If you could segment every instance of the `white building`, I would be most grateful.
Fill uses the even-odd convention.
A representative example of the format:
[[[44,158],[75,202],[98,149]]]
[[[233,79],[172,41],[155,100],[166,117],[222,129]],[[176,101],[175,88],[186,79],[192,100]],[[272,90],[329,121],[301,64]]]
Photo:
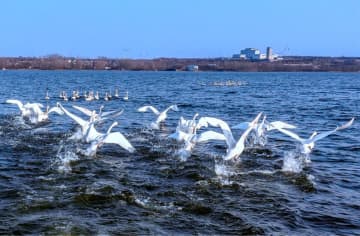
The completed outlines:
[[[259,49],[253,48],[246,48],[240,51],[240,54],[233,54],[232,58],[236,59],[253,60],[260,60],[273,59],[272,50],[269,46],[267,49],[267,54],[262,54]]]
[[[261,55],[260,50],[253,48],[246,48],[240,51],[240,58],[244,58],[250,60],[259,60],[261,59]]]
[[[187,71],[198,71],[199,70],[199,66],[197,65],[188,65],[186,68]]]

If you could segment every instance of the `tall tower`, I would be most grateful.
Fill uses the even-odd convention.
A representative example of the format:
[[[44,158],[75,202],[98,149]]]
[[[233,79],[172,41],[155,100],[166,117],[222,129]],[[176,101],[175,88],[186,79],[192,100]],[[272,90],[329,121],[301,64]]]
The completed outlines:
[[[270,61],[273,59],[272,52],[272,48],[271,47],[267,47],[266,54],[266,59]]]

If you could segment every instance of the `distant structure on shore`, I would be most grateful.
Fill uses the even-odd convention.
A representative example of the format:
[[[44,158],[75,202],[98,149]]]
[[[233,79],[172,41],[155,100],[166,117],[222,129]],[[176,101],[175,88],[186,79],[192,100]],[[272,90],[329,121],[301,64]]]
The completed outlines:
[[[259,49],[253,48],[246,48],[240,51],[240,54],[233,54],[232,58],[235,59],[250,60],[254,61],[263,60],[271,61],[275,60],[279,60],[281,59],[278,54],[273,54],[273,51],[271,47],[267,47],[266,52],[266,54],[262,54]]]
[[[21,69],[42,70],[107,70],[148,71],[224,71],[259,72],[323,72],[327,71],[350,72],[360,72],[360,57],[330,57],[308,56],[284,56],[280,57],[273,53],[272,49],[268,46],[265,57],[258,49],[244,51],[249,52],[248,56],[244,57],[240,60],[240,55],[234,58],[229,57],[207,58],[165,58],[143,59],[105,58],[91,58],[65,57],[60,55],[44,57],[0,57],[0,76],[7,70]]]
[[[186,68],[187,71],[198,71],[199,70],[199,66],[197,65],[187,65]]]

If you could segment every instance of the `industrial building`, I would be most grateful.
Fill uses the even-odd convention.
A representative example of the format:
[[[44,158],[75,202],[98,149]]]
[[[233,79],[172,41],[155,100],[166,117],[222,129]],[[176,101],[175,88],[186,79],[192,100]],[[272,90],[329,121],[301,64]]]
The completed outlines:
[[[255,48],[246,48],[240,51],[240,54],[235,54],[231,57],[235,59],[252,60],[266,60],[271,61],[279,57],[277,56],[279,55],[274,55],[271,47],[267,47],[266,52],[266,54],[262,54],[260,50]]]

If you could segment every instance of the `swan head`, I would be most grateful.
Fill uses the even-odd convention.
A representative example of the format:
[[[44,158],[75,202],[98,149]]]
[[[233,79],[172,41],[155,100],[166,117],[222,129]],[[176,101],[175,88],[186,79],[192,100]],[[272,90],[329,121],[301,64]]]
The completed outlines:
[[[193,118],[194,121],[199,115],[199,113],[196,113]]]
[[[99,113],[101,113],[104,108],[104,105],[101,105],[99,109]]]

